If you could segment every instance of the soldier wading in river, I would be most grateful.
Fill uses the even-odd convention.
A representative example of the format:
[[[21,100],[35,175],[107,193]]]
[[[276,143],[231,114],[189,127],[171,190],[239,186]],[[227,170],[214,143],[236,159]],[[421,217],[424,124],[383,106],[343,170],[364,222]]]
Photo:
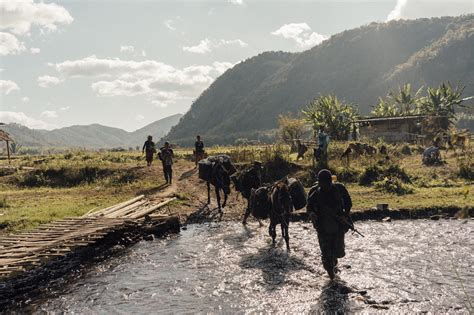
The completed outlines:
[[[350,196],[343,184],[339,183],[332,183],[332,175],[330,171],[323,169],[318,173],[318,185],[311,188],[308,199],[307,211],[317,232],[323,266],[329,275],[330,279],[334,279],[337,268],[338,258],[345,257],[345,245],[344,240],[345,234],[349,229],[353,227],[349,214],[352,204]]]

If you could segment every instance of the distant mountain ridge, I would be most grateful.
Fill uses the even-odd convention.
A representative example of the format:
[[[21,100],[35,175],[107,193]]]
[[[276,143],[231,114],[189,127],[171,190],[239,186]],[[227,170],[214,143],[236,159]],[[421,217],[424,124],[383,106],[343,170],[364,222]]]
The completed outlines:
[[[0,127],[13,137],[17,143],[27,147],[51,147],[74,148],[89,148],[93,149],[122,147],[124,148],[142,146],[148,135],[152,135],[155,141],[157,141],[168,133],[172,126],[176,125],[182,116],[182,114],[177,114],[159,120],[145,126],[133,132],[128,132],[119,128],[104,126],[99,124],[83,125],[78,125],[51,130],[36,130],[17,124],[8,124]]]
[[[474,95],[474,14],[465,16],[393,21],[386,23],[375,23],[338,33],[319,45],[300,53],[266,52],[245,60],[223,74],[196,100],[177,126],[173,127],[167,137],[174,142],[191,145],[195,134],[202,134],[208,145],[232,143],[236,138],[262,139],[271,130],[277,127],[277,118],[279,114],[293,113],[297,114],[315,97],[321,94],[335,93],[339,98],[358,106],[362,114],[368,114],[377,100],[404,83],[409,81],[415,89],[421,86],[436,86],[447,79],[454,84],[465,85],[464,96]]]

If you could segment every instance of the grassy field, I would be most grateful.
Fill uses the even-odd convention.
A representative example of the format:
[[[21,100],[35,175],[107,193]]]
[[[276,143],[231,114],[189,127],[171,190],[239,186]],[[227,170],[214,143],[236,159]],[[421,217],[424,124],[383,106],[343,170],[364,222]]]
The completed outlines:
[[[45,156],[17,156],[13,160],[10,168],[5,160],[0,160],[0,233],[23,229],[64,217],[81,215],[93,209],[106,207],[140,194],[154,194],[164,182],[158,160],[152,168],[146,168],[142,152],[102,152],[72,151],[61,154],[53,154]],[[352,159],[350,163],[339,158],[347,144],[343,143],[334,143],[330,146],[328,166],[349,189],[354,201],[354,209],[361,210],[372,208],[378,203],[388,203],[391,208],[418,209],[424,208],[463,207],[473,207],[474,203],[473,167],[472,146],[466,153],[442,153],[446,163],[440,166],[422,166],[420,156],[421,148],[414,146],[388,146],[390,159],[386,161],[385,156],[363,157]],[[291,152],[289,146],[281,145],[267,146],[215,147],[206,149],[208,154],[228,153],[240,168],[255,160],[264,162],[265,181],[272,181],[291,172],[300,178],[307,187],[311,186],[320,165],[314,165],[309,151],[304,159],[296,162],[296,154]],[[178,160],[192,160],[192,150],[179,147],[174,151]]]
[[[145,167],[142,155],[138,152],[124,153],[71,152],[46,156],[21,156],[12,161],[12,168],[0,168],[0,226],[3,226],[3,232],[32,227],[36,225],[69,216],[81,215],[93,209],[103,208],[131,198],[142,193],[146,194],[155,192],[165,182],[157,165],[151,168]]]

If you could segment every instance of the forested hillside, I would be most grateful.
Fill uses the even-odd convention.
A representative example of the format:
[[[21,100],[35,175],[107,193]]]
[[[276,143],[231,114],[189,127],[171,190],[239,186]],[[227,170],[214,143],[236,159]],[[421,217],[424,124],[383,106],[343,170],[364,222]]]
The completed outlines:
[[[167,138],[182,144],[191,144],[195,134],[202,134],[209,143],[229,143],[242,136],[252,139],[264,137],[268,130],[276,128],[278,114],[291,112],[298,113],[315,97],[321,94],[334,93],[340,98],[357,106],[362,114],[368,114],[378,98],[408,81],[415,88],[424,85],[436,85],[448,80],[455,84],[467,85],[463,95],[474,95],[474,15],[456,17],[393,21],[386,23],[374,23],[337,34],[319,45],[301,53],[267,52],[242,62],[223,74],[195,101],[190,110],[171,131]]]

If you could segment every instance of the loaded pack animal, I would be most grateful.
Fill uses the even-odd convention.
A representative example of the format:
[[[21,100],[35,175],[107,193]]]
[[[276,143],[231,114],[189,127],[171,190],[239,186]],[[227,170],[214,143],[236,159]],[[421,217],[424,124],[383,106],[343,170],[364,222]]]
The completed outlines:
[[[270,200],[271,204],[270,213],[270,218],[269,233],[272,239],[274,245],[276,241],[276,227],[279,223],[281,226],[281,230],[282,236],[285,240],[287,250],[290,251],[289,238],[289,225],[290,213],[292,212],[293,208],[292,200],[288,185],[286,180],[283,180],[276,183],[272,188],[270,194]]]
[[[357,157],[362,155],[366,155],[373,156],[377,153],[377,148],[368,144],[359,142],[354,142],[356,143],[350,143],[347,148],[341,156],[340,159],[346,158],[348,163],[350,155],[356,156]]]
[[[271,237],[274,245],[276,241],[276,226],[280,223],[283,238],[285,239],[287,250],[290,250],[289,239],[289,227],[290,215],[293,209],[299,210],[306,206],[307,202],[307,197],[303,186],[299,180],[294,178],[285,178],[270,186],[261,187],[257,189],[252,189],[252,193],[250,206],[254,215],[261,216],[268,215],[270,219],[269,230],[269,234]]]
[[[230,159],[230,157],[226,155],[210,156],[209,158],[199,161],[199,178],[200,178],[206,181],[208,198],[207,203],[209,205],[211,201],[210,192],[212,184],[213,187],[214,185],[219,212],[222,212],[222,208],[224,208],[227,202],[228,196],[230,193],[230,185],[231,181],[230,177],[234,174],[236,170]],[[221,197],[220,193],[221,189],[224,194],[224,200],[221,206]]]
[[[244,214],[243,223],[245,225],[249,216],[251,212],[251,197],[255,190],[262,186],[261,172],[262,166],[261,162],[255,160],[252,167],[241,172],[235,174],[231,176],[232,181],[236,190],[241,193],[242,197],[247,200],[247,206]],[[254,217],[256,217],[260,225],[262,225],[260,219],[264,219],[267,217],[260,217],[254,213]]]

